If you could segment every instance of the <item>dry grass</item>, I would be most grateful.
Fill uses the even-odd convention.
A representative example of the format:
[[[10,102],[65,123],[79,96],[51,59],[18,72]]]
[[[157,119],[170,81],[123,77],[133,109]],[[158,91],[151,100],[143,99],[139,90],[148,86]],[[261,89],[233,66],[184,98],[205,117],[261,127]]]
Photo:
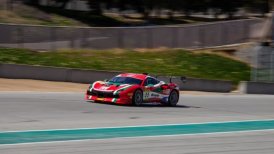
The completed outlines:
[[[85,92],[89,85],[87,84],[82,84],[65,82],[61,82],[43,81],[38,80],[20,79],[8,79],[0,78],[0,91],[30,91],[49,92]]]
[[[227,58],[237,61],[241,62],[245,62],[240,59],[236,57],[232,54],[230,54],[224,51],[220,51],[208,50],[196,50],[198,51],[194,51],[193,53],[198,54],[209,54],[216,55]]]

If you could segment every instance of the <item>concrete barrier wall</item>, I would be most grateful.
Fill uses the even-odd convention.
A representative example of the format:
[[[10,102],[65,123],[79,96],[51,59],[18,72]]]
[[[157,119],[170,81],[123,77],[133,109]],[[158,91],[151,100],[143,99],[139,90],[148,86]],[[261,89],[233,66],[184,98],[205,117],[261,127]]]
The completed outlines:
[[[95,81],[100,80],[109,79],[116,75],[122,72],[109,72],[105,71],[87,70],[72,69],[62,68],[51,67],[37,66],[22,65],[12,64],[0,64],[0,77],[4,78],[21,79],[34,79],[38,80],[57,81],[71,82],[80,83],[91,83]],[[228,81],[208,80],[204,79],[188,78],[186,83],[182,82],[179,77],[171,80],[173,82],[179,85],[181,90],[199,91],[220,92],[230,92],[232,89],[232,82]],[[162,77],[158,79],[166,82],[170,82],[168,77]]]
[[[32,66],[24,65],[4,64],[0,64],[0,77],[16,79],[34,79],[39,80],[58,81],[67,81],[67,69],[60,68],[44,67]]]
[[[232,91],[233,85],[231,81],[227,81],[211,80],[202,79],[188,78],[186,83],[182,84],[182,81],[179,88],[183,90],[198,91],[202,91],[215,92],[228,92]]]
[[[274,83],[266,82],[250,82],[245,81],[241,82],[239,86],[241,87],[239,88],[241,93],[246,94],[274,94]]]
[[[172,79],[172,82],[176,83],[180,88],[181,90],[194,91],[199,91],[216,92],[228,92],[232,91],[233,85],[231,81],[212,80],[193,78],[187,78],[186,82],[184,84],[181,80],[179,76],[178,78]],[[162,80],[166,82],[169,82],[169,78],[167,77],[160,77],[159,80]]]
[[[104,71],[88,70],[71,69],[63,68],[50,67],[38,66],[20,65],[12,64],[0,64],[0,77],[6,78],[17,79],[33,79],[37,80],[56,81],[70,82],[81,83],[88,83],[100,80],[108,79],[122,72],[108,72]]]
[[[117,75],[121,73],[122,72],[110,72],[104,71],[86,70],[82,70],[72,69],[74,70],[69,70],[70,74],[69,75],[68,74],[69,78],[67,81],[71,82],[82,83],[89,83],[100,80],[111,79],[112,77]]]

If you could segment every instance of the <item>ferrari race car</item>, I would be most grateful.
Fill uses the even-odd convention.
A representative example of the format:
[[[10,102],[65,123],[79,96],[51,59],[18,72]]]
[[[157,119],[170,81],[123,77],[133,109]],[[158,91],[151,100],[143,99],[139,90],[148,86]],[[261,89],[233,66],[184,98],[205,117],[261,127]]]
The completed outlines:
[[[171,106],[175,106],[178,102],[179,98],[179,88],[176,84],[172,83],[170,78],[170,83],[166,83],[163,81],[159,81],[158,79],[148,75],[147,73],[142,74],[124,73],[126,74],[121,74],[114,77],[108,81],[97,81],[90,85],[89,89],[87,90],[86,97],[87,101],[97,102],[101,102],[119,104],[132,104],[138,106],[140,106],[142,103],[157,102]]]

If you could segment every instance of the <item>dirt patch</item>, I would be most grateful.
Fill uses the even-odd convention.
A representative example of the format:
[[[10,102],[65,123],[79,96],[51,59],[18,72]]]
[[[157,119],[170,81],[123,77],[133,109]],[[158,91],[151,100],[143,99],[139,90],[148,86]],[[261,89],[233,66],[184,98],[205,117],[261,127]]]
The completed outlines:
[[[8,79],[0,78],[0,91],[32,91],[51,92],[85,92],[89,85],[87,84],[82,84],[66,82],[60,82],[42,81],[38,80],[18,79]]]

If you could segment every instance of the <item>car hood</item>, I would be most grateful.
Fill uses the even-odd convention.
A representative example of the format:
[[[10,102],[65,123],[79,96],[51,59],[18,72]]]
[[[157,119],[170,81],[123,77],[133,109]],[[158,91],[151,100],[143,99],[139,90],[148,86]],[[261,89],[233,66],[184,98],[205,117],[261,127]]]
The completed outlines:
[[[115,92],[113,91],[123,90],[128,88],[132,86],[133,85],[127,84],[114,84],[104,83],[106,84],[102,84],[93,88],[96,90],[103,91],[110,91],[111,93],[111,91]]]

